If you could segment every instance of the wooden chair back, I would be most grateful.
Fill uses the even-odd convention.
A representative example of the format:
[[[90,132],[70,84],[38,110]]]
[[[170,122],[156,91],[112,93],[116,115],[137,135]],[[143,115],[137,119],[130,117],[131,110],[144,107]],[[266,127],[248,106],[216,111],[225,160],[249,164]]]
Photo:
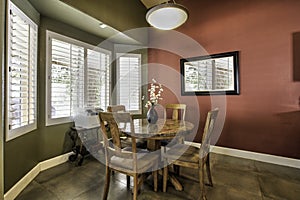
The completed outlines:
[[[109,105],[107,108],[107,112],[126,112],[125,105]],[[125,128],[126,126],[126,124],[122,124],[124,125],[120,128]],[[124,137],[124,134],[121,135]]]
[[[138,189],[146,178],[145,172],[150,169],[155,170],[153,173],[154,187],[154,191],[157,191],[157,164],[159,157],[158,155],[140,154],[137,156],[136,140],[134,126],[132,118],[129,112],[100,112],[99,114],[101,130],[102,135],[103,135],[106,165],[106,181],[104,187],[103,200],[106,200],[108,196],[110,181],[110,175],[111,171],[116,171],[127,175],[127,188],[131,187],[130,186],[130,180],[129,176],[133,176],[133,200],[137,200]],[[129,147],[122,148],[121,143],[120,136],[121,132],[119,128],[119,123],[124,123],[129,125],[131,129],[131,146]],[[108,132],[105,124],[109,125],[112,139],[108,139]]]
[[[181,120],[185,120],[186,106],[186,104],[167,104],[166,106],[166,110],[170,109],[171,111],[172,109],[172,119],[176,120],[181,119]],[[181,117],[179,119],[179,112],[181,113]]]
[[[121,158],[133,159],[133,165],[131,169],[135,169],[136,159],[136,143],[133,123],[132,118],[129,113],[124,112],[124,113],[102,112],[100,112],[99,115],[100,120],[100,124],[103,136],[106,157],[107,163],[110,167],[114,168],[111,164],[110,159],[114,156]],[[132,151],[123,151],[122,149],[121,140],[120,135],[121,137],[121,132],[118,124],[122,124],[120,123],[125,123],[131,126],[131,134],[132,138],[131,145],[132,143],[131,150]],[[107,129],[105,128],[104,124],[108,124],[110,128],[111,140],[109,140],[108,135]]]
[[[217,108],[213,110],[208,112],[203,133],[202,139],[202,143],[200,148],[188,145],[189,144],[176,144],[174,148],[170,148],[164,155],[166,163],[173,163],[173,164],[185,167],[190,168],[198,169],[199,177],[200,190],[200,194],[199,199],[206,199],[206,192],[204,186],[204,169],[206,169],[207,175],[209,181],[208,185],[213,186],[212,178],[210,168],[210,158],[209,154],[210,148],[210,140],[216,123],[216,119],[219,111]],[[163,191],[166,192],[167,185],[168,169],[167,164],[164,168]]]
[[[107,112],[121,112],[119,111],[125,112],[126,110],[124,105],[109,105],[107,108]]]
[[[215,109],[208,112],[205,125],[203,134],[202,139],[200,150],[199,156],[200,154],[200,160],[206,157],[208,154],[210,150],[210,144],[211,136],[215,126],[215,123],[219,110],[218,108]]]

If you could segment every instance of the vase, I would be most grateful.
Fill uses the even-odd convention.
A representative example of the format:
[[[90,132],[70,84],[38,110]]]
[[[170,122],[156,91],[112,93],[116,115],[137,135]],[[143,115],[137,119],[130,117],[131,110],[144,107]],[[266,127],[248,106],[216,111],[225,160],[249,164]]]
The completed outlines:
[[[155,109],[155,105],[152,105],[149,109],[147,113],[147,120],[150,124],[154,124],[156,123],[158,119],[158,115],[156,110]]]

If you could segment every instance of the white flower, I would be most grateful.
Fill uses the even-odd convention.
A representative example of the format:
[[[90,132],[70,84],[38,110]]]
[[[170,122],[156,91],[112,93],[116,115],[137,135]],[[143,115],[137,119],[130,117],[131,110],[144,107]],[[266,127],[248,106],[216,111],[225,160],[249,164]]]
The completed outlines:
[[[152,82],[149,89],[148,88],[149,96],[149,100],[146,102],[145,107],[150,107],[148,106],[154,105],[158,103],[158,100],[162,100],[161,95],[161,94],[163,91],[162,85],[157,83],[158,82],[154,79],[152,79]],[[143,95],[142,100],[144,100],[144,96]]]

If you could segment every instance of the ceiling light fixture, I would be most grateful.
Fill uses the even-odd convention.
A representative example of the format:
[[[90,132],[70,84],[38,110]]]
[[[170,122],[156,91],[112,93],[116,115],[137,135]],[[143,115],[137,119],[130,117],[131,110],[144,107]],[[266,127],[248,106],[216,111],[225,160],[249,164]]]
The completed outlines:
[[[99,24],[100,28],[106,28],[108,26],[106,24],[102,23]]]
[[[174,0],[173,3],[169,3],[161,4],[155,6],[150,9],[149,10],[146,15],[146,19],[149,24],[154,27],[163,30],[169,30],[174,29],[178,27],[184,23],[188,18],[188,10],[183,6],[179,4],[176,4]]]

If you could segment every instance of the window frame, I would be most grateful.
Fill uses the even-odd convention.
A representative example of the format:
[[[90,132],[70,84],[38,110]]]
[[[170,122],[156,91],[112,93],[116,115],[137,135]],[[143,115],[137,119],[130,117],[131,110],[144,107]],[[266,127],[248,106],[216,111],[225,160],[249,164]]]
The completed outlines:
[[[240,94],[239,79],[239,51],[235,51],[231,52],[228,52],[216,54],[201,56],[189,58],[184,58],[180,59],[180,63],[181,83],[181,95],[185,96],[192,95],[238,95]],[[233,86],[233,88],[217,89],[194,89],[190,88],[188,89],[185,87],[189,84],[189,80],[192,76],[186,73],[186,71],[189,71],[190,64],[194,69],[196,67],[191,63],[195,63],[207,61],[214,61],[218,59],[229,59],[229,57],[232,61],[232,66],[233,68],[231,74],[233,81],[232,80]],[[214,64],[210,66],[216,70],[217,67]],[[220,82],[212,80],[213,84],[217,84]],[[199,81],[195,83],[202,83]]]
[[[9,1],[7,8],[8,9],[7,16],[7,29],[6,34],[7,38],[6,41],[7,45],[6,66],[6,106],[6,117],[7,123],[5,123],[6,135],[6,142],[20,136],[28,133],[37,129],[37,109],[38,103],[37,99],[38,81],[37,72],[38,66],[37,68],[38,52],[38,25],[17,6],[13,2]],[[30,94],[33,94],[34,102],[34,115],[33,124],[28,121],[28,125],[23,125],[19,127],[14,129],[10,129],[10,89],[10,76],[11,46],[10,39],[11,31],[10,26],[11,22],[11,9],[16,14],[23,20],[24,20],[29,27],[28,36],[29,34],[29,43],[32,41],[31,34],[31,30],[34,30],[36,35],[34,39],[35,41],[35,55],[34,60],[29,58],[28,62],[31,63],[26,66],[28,68],[28,73],[34,74],[35,89],[32,93],[28,88],[28,94],[29,94],[27,99],[32,98]],[[31,57],[32,50],[29,44],[28,51],[28,56]],[[34,70],[32,71],[30,66],[32,61],[34,64]],[[28,82],[30,82],[30,78],[27,78]],[[30,107],[28,107],[29,113]]]
[[[139,65],[140,69],[139,72],[139,76],[140,84],[142,84],[143,73],[142,66],[142,54],[140,53],[117,53],[116,55],[117,59],[116,72],[116,81],[120,80],[120,58],[123,57],[129,57],[138,58],[139,60]],[[126,110],[132,114],[136,114],[139,115],[143,113],[142,101],[142,96],[143,92],[141,87],[139,87],[139,109],[137,110],[129,110],[126,106]],[[117,81],[115,87],[116,93],[116,100],[117,104],[120,104],[120,86]]]
[[[51,107],[51,81],[49,77],[51,76],[52,52],[51,40],[52,38],[58,40],[82,47],[84,48],[84,72],[85,70],[84,78],[85,78],[84,82],[86,83],[87,73],[86,75],[87,67],[87,51],[88,49],[109,55],[109,73],[108,71],[110,81],[109,82],[109,92],[108,90],[109,96],[109,100],[108,105],[110,104],[111,100],[110,87],[111,89],[111,68],[112,52],[108,50],[83,42],[67,36],[59,34],[55,32],[48,30],[46,32],[46,99],[45,103],[46,107],[45,114],[45,118],[46,126],[56,125],[65,123],[69,123],[73,121],[73,116],[64,117],[58,118],[52,118],[50,117]],[[86,85],[84,85],[84,101],[86,101]]]

